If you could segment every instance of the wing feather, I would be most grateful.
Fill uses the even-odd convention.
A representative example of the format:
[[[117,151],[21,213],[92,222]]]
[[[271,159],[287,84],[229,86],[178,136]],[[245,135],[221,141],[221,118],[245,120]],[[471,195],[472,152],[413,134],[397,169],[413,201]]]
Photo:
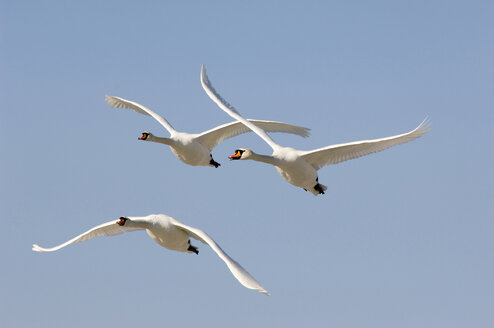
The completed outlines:
[[[265,131],[249,121],[243,117],[241,115],[235,108],[219,95],[214,88],[208,78],[204,65],[202,65],[201,70],[201,83],[207,95],[224,111],[229,115],[237,120],[241,122],[254,132],[260,137],[274,150],[280,147],[265,133]]]
[[[430,130],[430,122],[427,117],[419,126],[410,132],[394,136],[384,138],[369,140],[358,141],[349,143],[333,145],[315,150],[302,152],[300,154],[305,160],[317,169],[318,169],[326,165],[335,164],[348,160],[356,158],[384,150],[393,146],[408,142],[419,138]]]
[[[211,150],[225,140],[244,133],[251,132],[249,128],[237,120],[236,122],[227,123],[204,132],[197,137],[198,141]],[[284,132],[298,135],[304,138],[310,136],[310,129],[303,127],[287,124],[282,122],[258,120],[247,119],[265,131],[274,132]]]
[[[105,100],[111,107],[116,108],[124,108],[129,109],[141,114],[150,116],[157,120],[167,131],[171,134],[175,133],[176,131],[171,125],[168,121],[158,114],[146,107],[135,102],[124,99],[119,97],[111,96],[106,95]]]
[[[114,220],[97,226],[89,230],[66,242],[54,247],[50,248],[43,248],[36,244],[33,244],[32,249],[33,251],[42,252],[50,252],[55,251],[64,247],[68,245],[80,242],[99,237],[106,236],[111,236],[121,234],[125,232],[133,231],[138,230],[142,230],[141,228],[121,226],[116,223],[116,220]]]
[[[181,229],[186,232],[189,236],[209,245],[216,253],[226,264],[234,276],[241,284],[247,288],[256,290],[267,295],[270,295],[251,274],[246,271],[240,264],[233,259],[225,252],[221,248],[212,238],[203,231],[199,229],[188,226],[182,223],[177,220],[173,220],[173,223],[176,227]]]

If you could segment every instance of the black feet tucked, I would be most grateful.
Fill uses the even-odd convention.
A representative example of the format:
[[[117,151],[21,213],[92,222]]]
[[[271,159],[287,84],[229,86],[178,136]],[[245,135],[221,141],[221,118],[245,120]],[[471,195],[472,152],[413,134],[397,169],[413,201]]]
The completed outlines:
[[[319,192],[319,194],[325,194],[324,191],[324,190],[320,184],[318,182],[314,187],[315,190]]]
[[[198,248],[194,246],[190,245],[189,246],[187,250],[193,252],[197,254],[199,254]]]
[[[210,162],[209,163],[209,164],[215,166],[213,167],[217,168],[222,165],[218,163],[211,158]]]

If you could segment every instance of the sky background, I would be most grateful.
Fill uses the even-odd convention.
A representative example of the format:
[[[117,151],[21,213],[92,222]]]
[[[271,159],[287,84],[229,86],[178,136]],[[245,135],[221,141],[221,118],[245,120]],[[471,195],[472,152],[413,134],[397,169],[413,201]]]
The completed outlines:
[[[490,1],[444,1],[139,1],[0,1],[0,186],[1,228],[0,326],[5,327],[212,326],[221,327],[494,327],[494,187],[494,3]],[[227,157],[238,147],[248,147],[260,153],[272,153],[269,147],[253,133],[230,139],[212,151],[221,168],[186,166],[165,146],[136,140],[142,131],[169,136],[154,119],[125,110],[110,108],[103,99],[108,94],[136,101],[163,115],[177,130],[198,133],[232,120],[203,92],[198,75],[203,62],[217,91],[246,117],[282,121],[311,128],[311,138],[273,134],[276,142],[303,150],[339,143],[390,136],[410,131],[429,115],[433,129],[420,139],[382,152],[319,170],[319,181],[329,187],[325,195],[315,196],[285,182],[272,166],[250,161],[228,162]],[[45,254],[31,252],[33,242],[46,247],[57,245],[99,224],[123,216],[141,216],[162,212],[207,232],[271,292],[270,298],[242,287],[212,250],[196,241],[201,255],[172,252],[154,243],[144,232],[96,239]]]

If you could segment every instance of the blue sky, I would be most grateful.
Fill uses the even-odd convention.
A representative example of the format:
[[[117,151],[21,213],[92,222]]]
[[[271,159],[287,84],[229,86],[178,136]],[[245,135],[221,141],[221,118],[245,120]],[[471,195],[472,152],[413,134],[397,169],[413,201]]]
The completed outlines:
[[[490,1],[328,1],[170,2],[81,1],[0,2],[0,146],[3,154],[0,169],[2,276],[0,283],[0,323],[6,327],[87,327],[153,325],[221,326],[428,327],[492,327],[494,198],[494,96],[494,4]],[[248,161],[228,162],[227,157],[238,147],[248,147],[260,153],[270,153],[270,148],[253,133],[228,140],[212,151],[221,168],[185,166],[164,146],[136,140],[143,130],[166,136],[166,131],[151,118],[125,110],[112,109],[103,101],[106,94],[132,99],[159,112],[179,131],[200,132],[232,120],[203,93],[198,76],[203,62],[216,89],[246,117],[287,122],[312,128],[308,139],[278,134],[272,136],[280,144],[308,150],[338,143],[389,136],[411,130],[428,115],[433,123],[431,132],[415,141],[383,152],[321,169],[318,180],[329,187],[325,195],[316,197],[285,182],[271,166]],[[88,241],[48,254],[32,253],[30,245],[54,246],[94,226],[119,217],[144,215],[162,212],[207,232],[271,292],[270,298],[241,287],[213,251],[200,244],[200,256],[172,252],[158,246],[142,232]]]

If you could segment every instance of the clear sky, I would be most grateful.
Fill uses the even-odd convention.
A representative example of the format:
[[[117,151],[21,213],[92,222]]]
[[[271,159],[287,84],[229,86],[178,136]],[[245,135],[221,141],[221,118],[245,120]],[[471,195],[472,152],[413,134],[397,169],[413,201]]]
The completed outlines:
[[[152,326],[255,327],[494,327],[494,236],[494,3],[490,1],[444,1],[437,1],[117,1],[0,1],[0,184],[1,228],[0,326],[5,327],[148,327]],[[332,144],[389,136],[413,130],[428,114],[433,130],[418,140],[379,153],[319,170],[319,181],[328,186],[327,194],[316,197],[285,182],[272,166],[249,161],[228,162],[227,157],[238,147],[248,147],[260,153],[270,153],[270,148],[253,133],[230,139],[212,151],[221,168],[187,166],[175,158],[168,147],[136,140],[143,130],[167,137],[167,133],[153,118],[108,106],[103,99],[108,94],[134,100],[159,112],[179,130],[198,133],[231,120],[203,92],[198,75],[203,62],[216,89],[246,117],[287,122],[311,128],[311,138],[272,134],[279,144],[309,150]],[[271,292],[270,298],[242,287],[212,250],[196,241],[201,255],[173,252],[157,246],[144,232],[91,240],[51,253],[34,253],[30,245],[55,246],[98,224],[123,216],[140,216],[162,212],[207,232]]]

